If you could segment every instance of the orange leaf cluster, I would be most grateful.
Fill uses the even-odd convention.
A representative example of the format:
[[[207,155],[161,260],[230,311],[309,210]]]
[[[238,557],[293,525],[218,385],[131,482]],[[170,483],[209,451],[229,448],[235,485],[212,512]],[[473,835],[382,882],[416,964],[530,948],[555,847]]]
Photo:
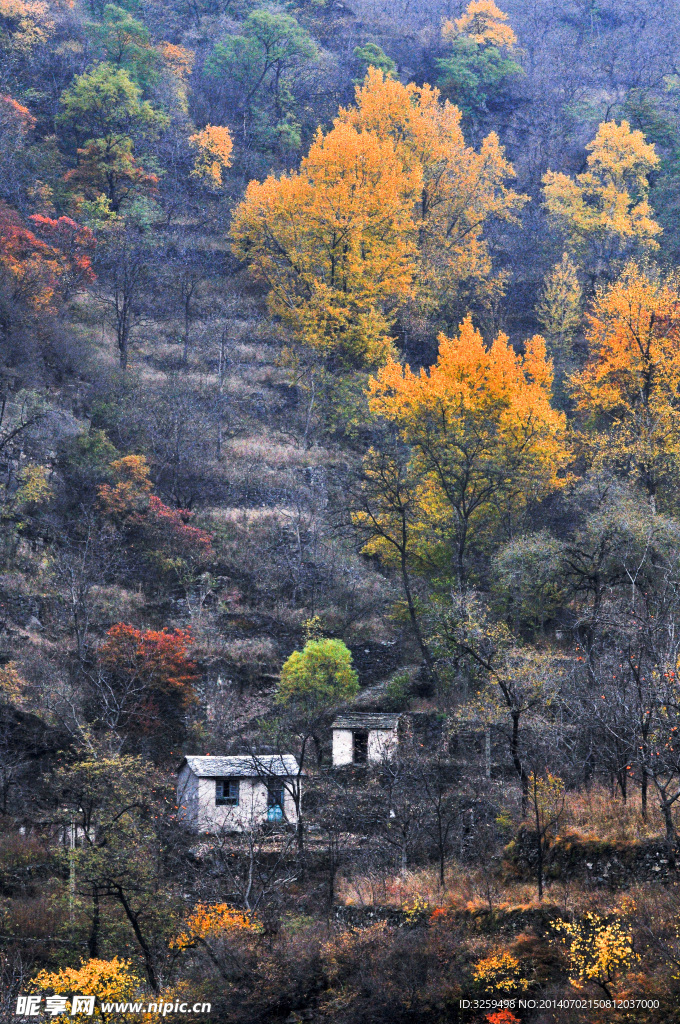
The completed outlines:
[[[110,469],[116,481],[114,485],[104,484],[98,488],[99,500],[105,514],[121,518],[126,525],[142,527],[151,537],[157,540],[165,547],[176,548],[181,554],[208,557],[211,553],[212,538],[208,533],[189,524],[194,513],[184,509],[173,509],[163,503],[161,499],[151,493],[152,485],[149,479],[149,466],[144,456],[130,455],[114,461],[110,464]]]
[[[222,172],[231,165],[231,156],[233,148],[233,144],[230,131],[227,127],[211,125],[207,125],[203,130],[190,136],[188,141],[197,152],[192,172],[192,176],[205,180],[215,188],[220,188],[223,183]]]
[[[439,102],[439,92],[429,86],[404,85],[371,67],[363,86],[357,89],[356,106],[341,110],[329,134],[318,133],[298,173],[251,183],[232,220],[233,249],[270,288],[270,306],[307,346],[363,364],[381,365],[392,351],[389,333],[397,309],[415,297],[427,308],[449,301],[464,287],[487,293],[499,284],[490,280],[492,262],[482,233],[489,218],[512,220],[526,199],[506,187],[505,180],[514,174],[494,133],[485,138],[478,154],[464,143],[459,109]]]
[[[201,939],[220,937],[242,933],[257,934],[262,930],[253,913],[240,911],[224,903],[214,905],[198,904],[188,919],[183,930],[172,942],[173,948],[184,949],[192,947]]]
[[[143,631],[124,623],[117,623],[106,632],[107,639],[100,649],[99,654],[101,665],[113,674],[140,681],[150,694],[157,693],[177,697],[183,707],[194,701],[193,687],[198,677],[195,663],[188,657],[188,648],[192,641],[191,631],[182,629],[154,631],[150,630]]]
[[[631,262],[616,282],[598,291],[588,322],[587,337],[590,358],[583,370],[572,377],[570,383],[577,407],[591,427],[605,426],[610,433],[602,441],[602,454],[627,470],[632,467],[652,496],[662,483],[677,479],[680,461],[680,279],[675,275],[664,278],[655,272],[645,270]]]
[[[95,279],[88,254],[96,242],[90,230],[65,217],[54,220],[37,214],[30,218],[35,232],[24,225],[18,213],[0,201],[0,271],[9,284],[14,299],[24,302],[36,310],[54,310],[57,298],[67,295],[69,290],[90,283]]]
[[[531,496],[540,496],[559,485],[558,475],[567,460],[564,442],[565,416],[551,407],[552,364],[546,357],[545,342],[539,335],[526,342],[524,357],[517,355],[505,335],[500,334],[488,349],[468,318],[462,323],[457,339],[440,335],[438,362],[418,374],[392,360],[369,383],[369,406],[372,414],[397,427],[411,451],[410,463],[415,486],[412,514],[424,545],[451,546],[461,583],[464,578],[464,552],[475,535],[490,529],[501,505],[506,515],[521,510]],[[381,531],[366,549],[369,553],[382,553]]]
[[[508,15],[499,9],[493,0],[471,0],[462,16],[454,21],[446,20],[442,28],[442,36],[447,42],[462,36],[473,39],[477,44],[511,48],[518,42],[515,33],[508,24]]]

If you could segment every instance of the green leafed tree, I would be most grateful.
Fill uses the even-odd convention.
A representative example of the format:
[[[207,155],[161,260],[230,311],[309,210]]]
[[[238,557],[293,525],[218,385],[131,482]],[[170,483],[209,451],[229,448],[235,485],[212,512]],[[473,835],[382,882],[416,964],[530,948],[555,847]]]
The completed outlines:
[[[282,667],[276,699],[279,704],[314,711],[329,709],[334,705],[355,696],[359,689],[358,676],[352,665],[352,654],[342,640],[329,638],[308,640],[303,649],[292,653]]]
[[[228,36],[216,45],[206,61],[204,70],[211,106],[211,116],[221,124],[234,113],[234,128],[239,130],[241,147],[250,144],[259,149],[297,149],[300,145],[300,130],[297,117],[300,104],[295,95],[297,78],[318,56],[317,46],[305,29],[291,16],[266,10],[255,10],[245,20],[241,34]]]
[[[100,46],[106,61],[115,67],[125,69],[132,79],[143,88],[153,83],[156,76],[155,71],[160,59],[156,50],[152,47],[148,31],[145,26],[125,9],[114,4],[107,4],[104,9],[102,23],[90,26],[90,33],[96,43]]]
[[[81,189],[88,201],[104,195],[113,211],[117,211],[123,201],[153,190],[157,180],[156,176],[147,172],[139,163],[137,151],[140,146],[154,138],[167,123],[167,118],[141,98],[141,88],[124,68],[106,62],[98,65],[91,71],[76,77],[71,85],[61,96],[61,109],[56,122],[66,136],[76,143],[76,166],[66,174],[66,182],[75,189]]]

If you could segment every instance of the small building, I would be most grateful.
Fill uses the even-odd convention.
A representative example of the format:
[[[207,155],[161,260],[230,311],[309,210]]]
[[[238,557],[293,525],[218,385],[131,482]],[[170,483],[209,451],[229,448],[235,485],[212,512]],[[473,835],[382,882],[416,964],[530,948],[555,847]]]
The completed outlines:
[[[284,822],[295,825],[301,792],[301,771],[294,755],[191,756],[186,756],[179,769],[177,787],[178,816],[188,825],[200,832],[241,831],[267,823]]]
[[[333,765],[362,764],[379,762],[393,757],[397,749],[404,715],[385,713],[370,713],[359,712],[339,715],[331,725],[333,739],[332,756]]]

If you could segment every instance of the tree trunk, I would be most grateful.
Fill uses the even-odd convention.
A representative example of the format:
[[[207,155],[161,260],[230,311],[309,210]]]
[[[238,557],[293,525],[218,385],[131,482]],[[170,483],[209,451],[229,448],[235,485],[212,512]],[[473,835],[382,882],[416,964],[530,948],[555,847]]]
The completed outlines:
[[[100,919],[100,901],[98,888],[95,886],[93,890],[93,909],[90,933],[88,939],[88,947],[90,959],[99,959],[99,941]]]

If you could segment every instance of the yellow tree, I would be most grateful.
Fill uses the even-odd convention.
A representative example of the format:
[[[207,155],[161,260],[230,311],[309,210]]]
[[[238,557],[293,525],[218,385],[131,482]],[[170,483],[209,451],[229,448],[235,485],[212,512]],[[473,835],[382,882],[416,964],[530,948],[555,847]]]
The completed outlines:
[[[341,123],[324,136],[320,130],[298,173],[268,178],[262,183],[251,182],[234,216],[231,230],[235,254],[249,263],[256,277],[270,284],[270,307],[307,346],[353,364],[380,365],[391,350],[390,327],[392,313],[413,291],[416,233],[411,211],[421,180],[418,167],[406,171],[391,142]]]
[[[233,143],[228,127],[208,125],[203,130],[190,136],[189,141],[196,152],[192,176],[205,181],[217,190],[223,186],[222,172],[231,165],[231,156],[233,148]]]
[[[471,0],[462,16],[454,21],[446,20],[442,27],[442,37],[446,40],[451,40],[463,35],[467,36],[480,44],[489,44],[499,47],[512,48],[517,41],[515,33],[508,24],[508,15],[499,9],[493,0]]]
[[[572,340],[581,323],[582,317],[582,289],[578,279],[577,269],[568,254],[564,253],[561,260],[546,277],[537,309],[538,320],[546,334],[552,350],[568,361],[571,355]]]
[[[357,89],[356,107],[341,110],[329,134],[319,132],[298,173],[251,183],[233,217],[232,238],[235,254],[248,263],[256,277],[270,284],[270,306],[304,344],[328,354],[339,354],[356,365],[380,366],[392,352],[390,333],[395,313],[407,302],[417,297],[429,310],[447,305],[468,293],[490,294],[503,283],[495,279],[483,229],[490,218],[513,219],[526,199],[505,186],[513,172],[494,134],[484,140],[478,154],[464,143],[460,110],[448,103],[440,104],[438,91],[428,86],[403,85],[370,67],[364,85]]]
[[[612,988],[620,976],[631,969],[639,957],[634,951],[631,930],[618,918],[606,919],[594,913],[588,912],[577,922],[559,921],[553,924],[553,930],[562,940],[567,948],[570,968],[570,982],[575,985],[592,982],[602,989],[608,999],[613,999]]]
[[[566,460],[564,441],[565,418],[551,407],[552,365],[546,356],[544,339],[537,335],[526,343],[524,356],[517,356],[505,335],[500,334],[488,349],[468,316],[455,339],[440,335],[438,362],[417,374],[391,359],[369,384],[369,406],[373,415],[395,426],[411,451],[412,470],[420,483],[419,505],[423,529],[435,531],[443,559],[452,564],[461,590],[465,587],[467,573],[466,558],[470,544],[495,530],[503,519],[514,518],[532,498],[539,498],[560,484],[557,477]]]
[[[441,103],[439,91],[426,84],[421,89],[412,83],[405,86],[374,68],[370,68],[365,83],[356,89],[356,106],[341,111],[336,123],[344,123],[393,143],[406,168],[420,168],[422,185],[414,214],[418,228],[419,269],[418,274],[419,298],[431,308],[449,305],[462,295],[488,295],[502,291],[503,277],[493,277],[492,263],[484,232],[487,222],[496,219],[513,221],[528,198],[508,188],[506,182],[515,175],[494,132],[484,139],[478,152],[465,144],[461,126],[461,111],[449,102]]]
[[[95,997],[95,1008],[96,1018],[107,1020],[116,1019],[119,1015],[104,1011],[101,1004],[111,1001],[120,1002],[132,1000],[142,987],[142,982],[133,972],[129,961],[115,957],[109,961],[98,959],[83,960],[79,968],[63,968],[53,973],[42,969],[33,981],[34,986],[40,991],[70,996],[67,1003],[72,1017],[79,1023],[91,1019],[91,1015],[85,1006],[78,1007],[73,1004],[73,994]],[[120,1019],[124,1019],[125,1015],[121,1014]]]
[[[605,122],[600,125],[595,138],[588,146],[587,170],[573,178],[558,172],[548,171],[543,179],[546,209],[566,238],[569,248],[581,266],[595,280],[611,269],[612,261],[632,255],[635,251],[658,248],[656,237],[662,230],[653,218],[653,211],[648,200],[649,184],[648,175],[660,164],[653,145],[647,144],[641,130],[632,131],[628,122],[624,120],[620,125],[615,122]]]
[[[583,370],[571,376],[570,383],[577,407],[591,433],[592,457],[596,464],[607,464],[638,479],[653,499],[662,487],[677,484],[680,464],[680,280],[676,274],[664,278],[656,270],[644,269],[632,261],[616,282],[598,290],[586,332],[590,357]]]

